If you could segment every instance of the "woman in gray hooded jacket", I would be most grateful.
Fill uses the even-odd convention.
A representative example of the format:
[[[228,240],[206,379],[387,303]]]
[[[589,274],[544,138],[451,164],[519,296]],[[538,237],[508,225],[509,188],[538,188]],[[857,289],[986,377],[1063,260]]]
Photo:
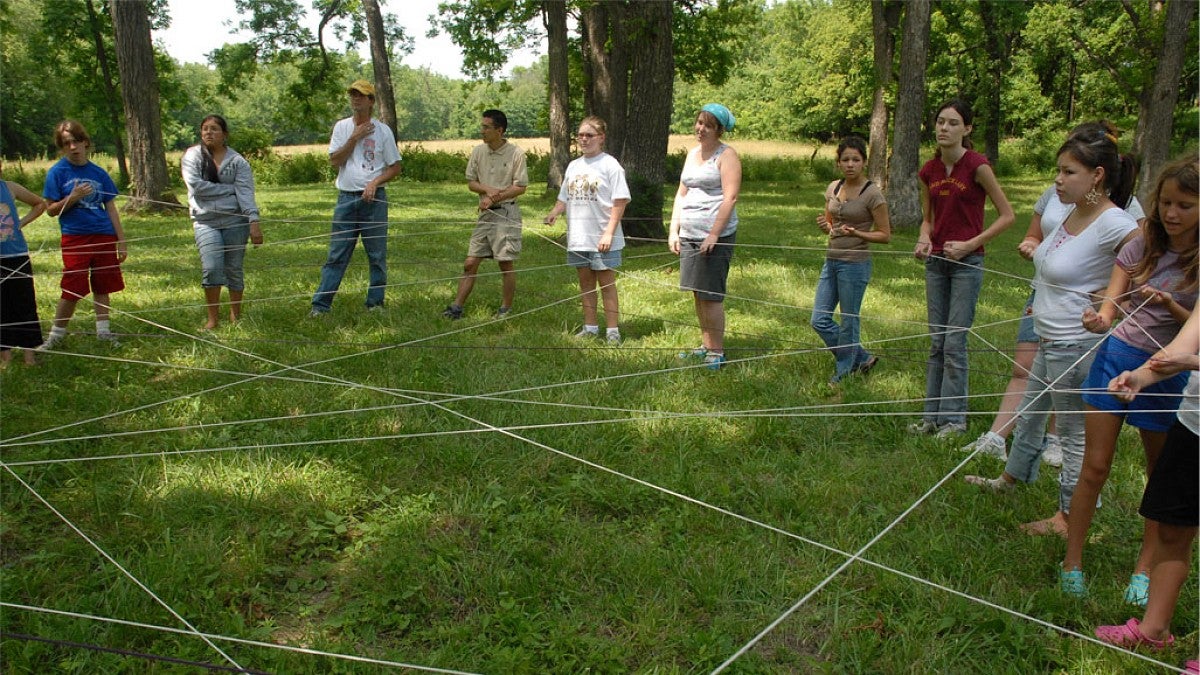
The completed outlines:
[[[188,149],[181,160],[182,176],[188,190],[188,199],[195,238],[200,254],[202,269],[202,281],[207,309],[207,320],[202,329],[211,330],[218,326],[221,289],[225,285],[229,289],[230,321],[239,321],[244,290],[243,262],[247,241],[252,241],[257,248],[263,241],[251,167],[246,159],[227,145],[228,131],[226,122],[220,115],[208,115],[200,124],[201,143]]]

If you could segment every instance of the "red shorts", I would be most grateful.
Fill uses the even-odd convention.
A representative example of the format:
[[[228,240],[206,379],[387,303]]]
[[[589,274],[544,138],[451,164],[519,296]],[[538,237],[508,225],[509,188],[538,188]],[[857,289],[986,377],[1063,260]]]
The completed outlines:
[[[89,291],[99,294],[106,294],[123,290],[125,286],[116,253],[116,235],[78,235],[62,234],[61,246],[64,269],[61,284],[62,292],[61,297],[65,300],[77,300],[88,295]]]

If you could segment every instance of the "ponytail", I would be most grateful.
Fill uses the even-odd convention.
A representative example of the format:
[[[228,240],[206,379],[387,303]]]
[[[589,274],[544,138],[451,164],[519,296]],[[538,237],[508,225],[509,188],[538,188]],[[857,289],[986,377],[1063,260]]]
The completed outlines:
[[[1109,196],[1111,201],[1120,208],[1126,209],[1132,197],[1138,170],[1138,163],[1130,154],[1119,155],[1117,169],[1111,181],[1107,181],[1110,189]]]

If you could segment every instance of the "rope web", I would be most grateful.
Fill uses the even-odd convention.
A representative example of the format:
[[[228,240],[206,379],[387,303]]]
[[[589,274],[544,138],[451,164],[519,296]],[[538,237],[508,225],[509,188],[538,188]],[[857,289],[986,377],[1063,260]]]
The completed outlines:
[[[282,340],[311,347],[346,350],[339,355],[293,364],[264,356],[255,349],[276,346],[280,340],[221,338],[176,329],[160,318],[195,313],[203,304],[162,305],[126,311],[114,306],[113,318],[138,329],[121,335],[193,346],[236,357],[239,368],[218,368],[55,350],[55,358],[77,358],[84,369],[122,363],[167,373],[209,374],[228,378],[228,382],[18,435],[0,440],[0,469],[25,492],[170,615],[179,625],[168,626],[13,602],[0,593],[0,606],[10,612],[58,616],[85,622],[122,625],[148,631],[189,636],[203,642],[224,665],[174,660],[205,669],[250,672],[216,643],[279,650],[347,662],[440,673],[466,672],[418,664],[209,633],[194,625],[55,506],[23,473],[35,468],[117,461],[131,462],[206,454],[225,455],[257,451],[449,437],[470,438],[500,436],[658,494],[841,559],[839,564],[712,671],[725,670],[857,563],[1060,633],[1126,653],[1151,664],[1178,671],[1178,667],[1137,652],[1122,650],[1066,627],[872,559],[868,553],[973,461],[980,450],[967,454],[860,547],[850,552],[727,507],[648,480],[529,436],[536,431],[702,419],[809,419],[914,417],[926,398],[858,401],[712,411],[657,410],[554,399],[555,393],[621,381],[647,382],[705,366],[690,363],[477,393],[448,390],[433,391],[380,386],[328,374],[331,366],[392,351],[487,350],[492,352],[538,350],[598,351],[602,348],[446,344],[450,338],[467,337],[500,322],[543,321],[549,309],[578,311],[579,293],[548,297],[522,291],[521,298],[540,302],[529,309],[516,309],[507,317],[473,322],[399,342]],[[272,442],[259,442],[82,456],[72,449],[108,439],[138,439],[194,431],[234,430],[283,422],[396,413],[400,411],[430,411],[463,424],[455,429]],[[210,398],[268,382],[291,386],[317,386],[330,392],[361,391],[389,398],[395,402],[145,429],[131,429],[90,433],[85,429],[184,401]],[[728,360],[723,377],[734,378],[739,365],[787,363],[787,359],[829,351],[813,342],[768,334],[739,333],[733,321],[734,352],[749,355]],[[863,314],[860,319],[901,325],[907,333],[862,342],[919,372],[928,349],[923,345],[905,350],[902,346],[929,338],[927,322]],[[668,252],[627,251],[624,268],[617,270],[621,285],[676,290],[678,286],[663,274],[679,260]],[[533,424],[496,424],[453,407],[462,402],[498,403],[509,409],[535,408],[556,409],[578,416],[568,421]],[[446,234],[445,226],[471,227],[475,220],[424,220],[412,222],[392,221],[388,237],[421,239]],[[267,242],[263,247],[292,247],[328,239],[328,219],[263,219],[263,225],[311,223],[327,232]],[[1016,319],[975,325],[968,334],[1012,365],[1011,346],[988,337]],[[47,637],[1,633],[4,638],[45,641],[80,649],[99,649],[145,659],[168,659],[172,657],[55,640]],[[736,248],[824,258],[825,247],[746,244]],[[728,295],[729,302],[807,313],[813,308],[750,296]],[[295,270],[315,286],[317,264],[294,263],[249,268],[274,274]],[[458,279],[458,274],[389,283],[389,289],[444,287]],[[307,302],[310,292],[245,298],[244,306]],[[567,273],[565,263],[516,268],[521,277]],[[633,313],[622,307],[622,324],[633,318],[695,328],[695,324]],[[989,411],[967,413],[991,418],[1003,392],[968,395],[989,405]],[[31,259],[42,259],[40,275],[48,275],[55,247],[31,250]],[[537,229],[526,227],[525,236],[562,250],[562,243]],[[194,275],[195,262],[189,250],[184,264],[170,273]],[[366,290],[342,284],[342,303],[359,296]],[[444,268],[445,261],[410,259],[401,264]],[[135,256],[122,267],[128,275],[145,273]],[[160,234],[127,240],[132,245],[178,236]],[[985,273],[1028,283],[1029,279],[987,268]],[[872,255],[911,255],[907,252],[874,249]],[[606,356],[643,349],[627,344]],[[1043,392],[1064,391],[1051,381]],[[500,273],[480,271],[480,282]],[[1008,372],[990,374],[1007,379]]]

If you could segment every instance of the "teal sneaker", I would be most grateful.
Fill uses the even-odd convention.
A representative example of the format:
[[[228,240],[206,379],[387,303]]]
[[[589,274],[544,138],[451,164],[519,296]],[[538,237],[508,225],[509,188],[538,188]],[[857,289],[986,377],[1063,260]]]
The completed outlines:
[[[1143,573],[1135,573],[1131,578],[1124,595],[1124,602],[1130,604],[1143,608],[1147,607],[1148,601],[1148,595],[1149,579],[1147,575]]]
[[[1059,587],[1061,592],[1071,597],[1080,598],[1086,597],[1087,593],[1084,575],[1080,568],[1073,568],[1071,571],[1059,570]]]
[[[690,359],[694,358],[703,359],[707,356],[708,351],[705,347],[702,346],[689,350],[682,351],[677,354],[677,359]]]

